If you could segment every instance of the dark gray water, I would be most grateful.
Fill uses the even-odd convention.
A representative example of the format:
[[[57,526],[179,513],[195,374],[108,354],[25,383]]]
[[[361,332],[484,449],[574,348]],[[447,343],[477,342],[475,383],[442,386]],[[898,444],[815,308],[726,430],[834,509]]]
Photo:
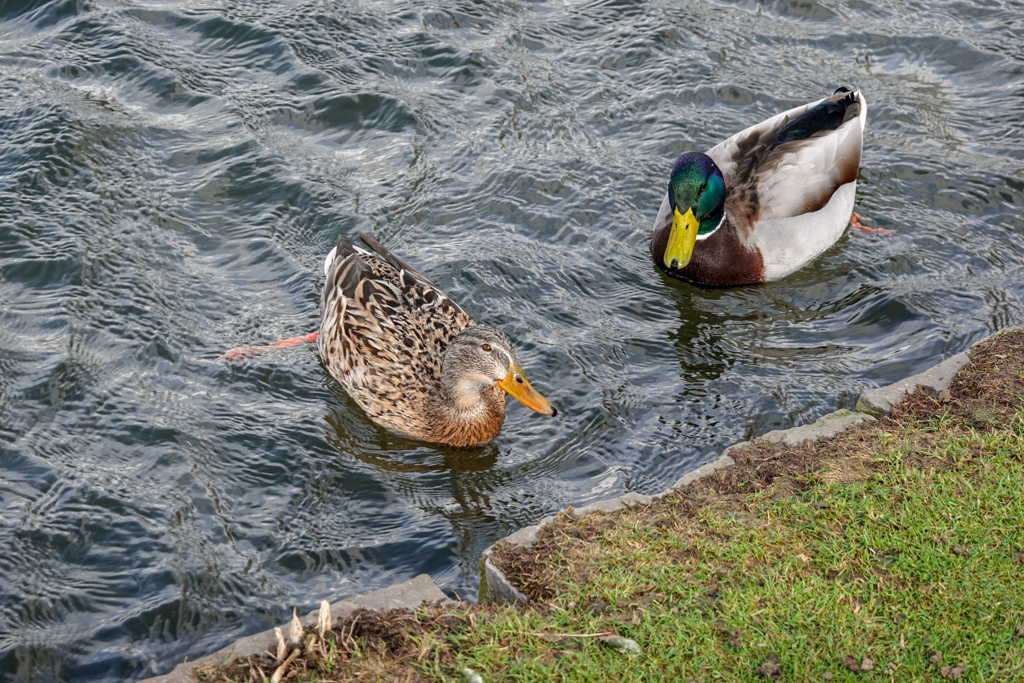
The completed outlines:
[[[920,371],[998,328],[1024,323],[1021,232],[1024,189],[1024,5],[1018,2],[840,2],[803,0],[712,2],[359,2],[236,0],[1,0],[0,33],[0,678],[22,681],[118,681],[153,674],[285,619],[291,612],[427,572],[451,594],[474,595],[478,553],[495,539],[557,509],[625,492],[659,490],[735,441],[853,405],[857,392]],[[553,421],[511,403],[504,431],[480,452],[459,452],[403,441],[377,429],[324,373],[311,345],[232,365],[214,360],[224,350],[315,330],[323,256],[341,232],[370,231],[433,279],[475,317],[511,334],[530,378],[561,410]],[[869,224],[898,231],[891,239],[850,233],[809,268],[770,286],[708,291],[665,279],[649,263],[649,232],[671,163],[682,150],[701,149],[777,111],[823,96],[842,83],[864,89],[870,109],[857,207]]]

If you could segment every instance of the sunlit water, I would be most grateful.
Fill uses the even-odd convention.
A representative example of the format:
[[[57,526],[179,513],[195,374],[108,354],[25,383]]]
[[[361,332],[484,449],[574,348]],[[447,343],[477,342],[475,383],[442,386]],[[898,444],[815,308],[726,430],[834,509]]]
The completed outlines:
[[[0,22],[0,677],[18,681],[117,681],[150,675],[284,620],[289,613],[427,572],[451,595],[474,596],[478,553],[495,539],[556,510],[630,491],[655,492],[736,441],[852,406],[859,391],[918,372],[999,328],[1022,323],[1024,178],[1024,7],[1020,2],[912,2],[468,2],[3,0]],[[505,428],[487,448],[462,453],[401,440],[377,429],[326,375],[311,345],[232,364],[215,360],[224,350],[315,330],[323,257],[338,235],[369,230],[439,284],[474,316],[511,334],[531,381],[561,409],[551,420],[511,403]],[[891,239],[850,233],[814,263],[778,284],[705,291],[658,275],[649,261],[649,231],[671,163],[681,151],[705,149],[740,128],[845,84],[862,88],[871,107],[857,203],[868,224],[898,231]]]

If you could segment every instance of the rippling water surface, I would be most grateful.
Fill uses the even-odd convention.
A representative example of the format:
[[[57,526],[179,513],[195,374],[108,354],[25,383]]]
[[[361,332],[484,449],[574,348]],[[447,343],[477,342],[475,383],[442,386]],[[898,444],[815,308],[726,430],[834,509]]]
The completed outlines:
[[[474,595],[478,552],[501,536],[555,510],[632,490],[653,493],[738,440],[852,406],[858,391],[918,372],[997,329],[1023,322],[1024,6],[1020,2],[634,1],[609,2],[252,0],[5,0],[0,14],[0,677],[17,681],[117,681],[150,675],[284,620],[289,613],[427,572],[451,594]],[[553,421],[511,403],[505,428],[491,446],[464,453],[401,440],[376,428],[326,375],[311,345],[229,365],[215,359],[225,349],[315,330],[323,256],[337,237],[369,230],[434,280],[474,316],[511,334],[531,379],[562,411]],[[864,89],[870,107],[857,207],[870,224],[898,231],[891,239],[849,233],[814,264],[776,284],[705,291],[662,277],[648,261],[649,232],[671,163],[682,150],[701,149],[774,112],[823,96],[842,83]]]

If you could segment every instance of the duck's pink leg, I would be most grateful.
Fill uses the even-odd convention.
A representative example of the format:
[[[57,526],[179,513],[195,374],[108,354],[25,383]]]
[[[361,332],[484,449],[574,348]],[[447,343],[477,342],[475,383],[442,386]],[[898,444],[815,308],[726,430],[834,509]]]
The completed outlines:
[[[254,356],[259,355],[265,351],[291,347],[304,343],[316,343],[320,332],[313,332],[303,336],[283,339],[269,345],[242,347],[233,349],[218,357],[218,360],[226,360],[231,361]]]
[[[878,228],[874,228],[861,224],[859,220],[863,218],[859,213],[854,213],[851,217],[850,222],[851,226],[867,234],[877,234],[884,237],[894,236],[896,233],[894,230]]]

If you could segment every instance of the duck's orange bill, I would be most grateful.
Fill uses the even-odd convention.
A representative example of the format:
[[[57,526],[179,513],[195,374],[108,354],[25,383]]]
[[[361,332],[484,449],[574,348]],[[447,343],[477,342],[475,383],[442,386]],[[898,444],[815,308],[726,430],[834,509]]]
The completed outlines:
[[[539,413],[551,416],[557,415],[557,410],[551,403],[532,387],[519,366],[510,366],[508,374],[501,380],[496,382],[497,386],[505,391],[527,407]]]

